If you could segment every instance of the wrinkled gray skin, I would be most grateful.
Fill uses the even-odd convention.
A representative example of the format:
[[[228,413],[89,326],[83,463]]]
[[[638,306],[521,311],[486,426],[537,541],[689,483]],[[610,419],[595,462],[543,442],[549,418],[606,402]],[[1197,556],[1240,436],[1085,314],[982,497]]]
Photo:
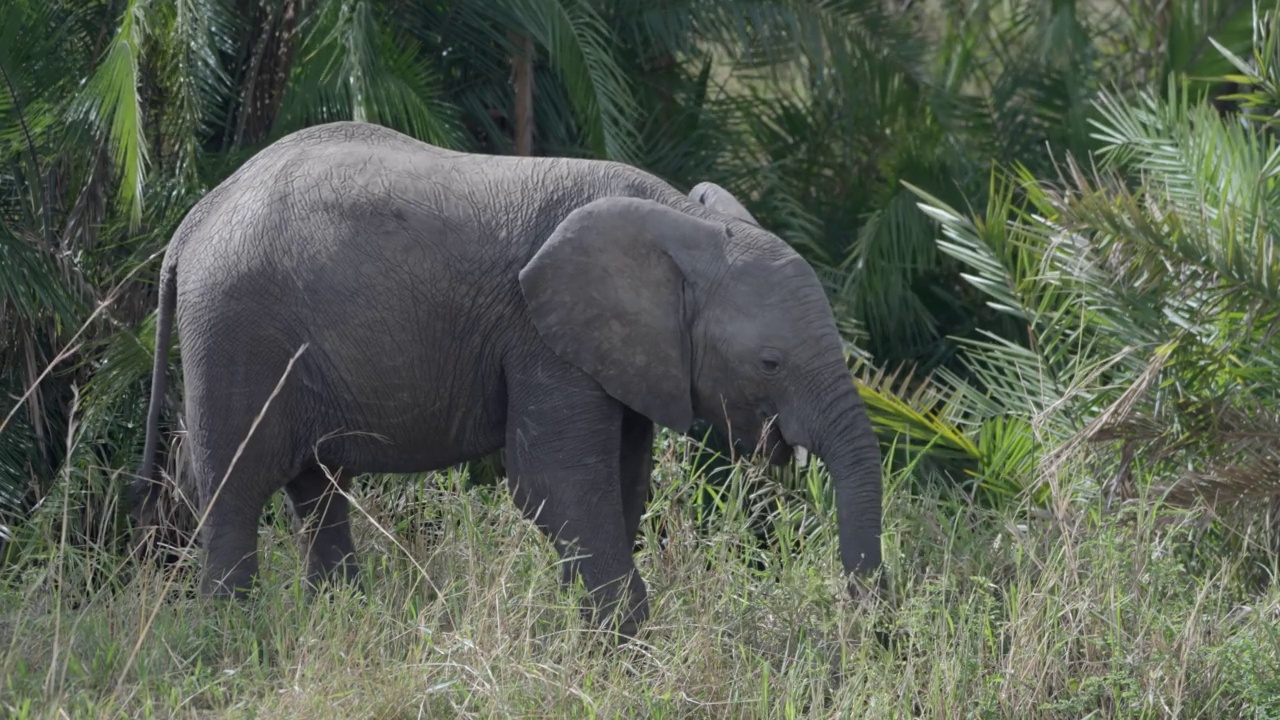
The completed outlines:
[[[701,418],[743,447],[760,447],[773,463],[786,463],[799,445],[823,458],[834,480],[844,570],[866,576],[881,565],[881,457],[864,408],[847,371],[832,313],[813,270],[779,238],[760,228],[729,192],[705,182],[687,197],[652,175],[622,164],[586,160],[472,155],[438,149],[376,125],[336,123],[298,131],[260,152],[195,206],[175,233],[162,266],[157,344],[145,456],[135,489],[135,519],[146,518],[171,322],[176,302],[192,468],[204,507],[226,475],[203,529],[203,593],[241,596],[255,578],[259,516],[268,498],[282,487],[304,523],[311,582],[357,573],[346,499],[334,492],[320,465],[337,473],[341,488],[360,472],[409,473],[442,468],[505,448],[511,496],[567,558],[564,581],[580,573],[593,596],[597,620],[621,609],[620,633],[629,637],[648,613],[646,589],[633,564],[632,547],[649,493],[654,422],[682,432]],[[234,456],[283,376],[284,380],[228,475]],[[307,346],[286,376],[286,366],[304,342]]]

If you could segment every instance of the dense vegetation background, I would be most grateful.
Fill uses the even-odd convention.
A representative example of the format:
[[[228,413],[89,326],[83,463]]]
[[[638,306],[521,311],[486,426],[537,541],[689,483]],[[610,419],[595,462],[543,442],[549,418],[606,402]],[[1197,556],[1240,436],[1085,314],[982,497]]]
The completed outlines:
[[[543,714],[555,716],[847,716],[1280,717],[1280,595],[1276,577],[1280,502],[1280,260],[1275,247],[1280,224],[1280,7],[1259,1],[884,0],[3,0],[0,13],[0,591],[1,707],[8,716],[187,714]],[[685,439],[660,437],[661,477],[640,560],[658,595],[653,643],[639,660],[600,654],[574,623],[573,601],[552,582],[554,559],[485,482],[484,463],[416,480],[366,478],[358,495],[379,601],[318,614],[286,591],[247,617],[164,591],[188,578],[129,560],[121,493],[142,447],[158,257],[187,209],[254,152],[294,129],[335,119],[373,120],[434,143],[481,152],[602,157],[638,164],[685,190],[702,179],[722,183],[819,270],[850,344],[850,363],[881,435],[887,463],[886,556],[895,589],[887,610],[835,603],[833,534],[821,467],[770,474],[723,464],[713,473]],[[265,541],[277,586],[291,561],[287,521],[276,506]],[[170,438],[167,474],[181,480],[181,434]],[[884,651],[869,633],[886,625],[902,642]],[[165,427],[177,430],[180,383],[175,383]],[[180,532],[168,559],[190,565]],[[189,523],[175,494],[175,528]]]

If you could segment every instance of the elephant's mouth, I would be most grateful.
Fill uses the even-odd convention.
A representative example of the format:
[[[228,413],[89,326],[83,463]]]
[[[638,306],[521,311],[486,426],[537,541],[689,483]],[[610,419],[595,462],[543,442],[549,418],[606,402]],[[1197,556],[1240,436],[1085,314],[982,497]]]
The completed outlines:
[[[746,457],[759,458],[773,466],[781,466],[789,464],[796,455],[795,449],[786,442],[777,426],[774,424],[767,427],[761,438],[751,443],[743,442],[741,454]]]
[[[750,436],[735,432],[731,442],[726,442],[726,436],[722,430],[706,420],[697,420],[687,434],[694,439],[703,441],[707,448],[735,460],[744,459],[751,461],[761,460],[773,466],[782,466],[790,463],[793,459],[803,464],[807,461],[808,453],[806,449],[789,445],[775,424],[768,425],[759,433]]]

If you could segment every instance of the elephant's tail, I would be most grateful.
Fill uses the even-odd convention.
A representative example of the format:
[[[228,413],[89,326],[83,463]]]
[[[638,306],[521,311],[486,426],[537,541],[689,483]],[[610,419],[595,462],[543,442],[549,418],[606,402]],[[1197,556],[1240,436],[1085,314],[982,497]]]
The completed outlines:
[[[156,503],[159,496],[160,485],[153,477],[159,440],[159,419],[165,395],[169,347],[176,302],[176,265],[173,253],[169,253],[163,262],[160,275],[159,294],[149,408],[146,422],[144,451],[140,467],[129,487],[129,502],[135,523],[140,526],[153,524]]]

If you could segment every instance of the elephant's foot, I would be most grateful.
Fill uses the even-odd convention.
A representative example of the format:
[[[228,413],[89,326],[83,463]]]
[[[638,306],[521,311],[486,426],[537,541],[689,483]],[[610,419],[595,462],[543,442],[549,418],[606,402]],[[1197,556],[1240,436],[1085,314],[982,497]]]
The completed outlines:
[[[219,598],[246,599],[254,588],[259,564],[256,527],[245,524],[227,524],[212,525],[206,528],[200,587],[200,593],[205,596]]]
[[[360,569],[354,552],[340,554],[336,551],[325,553],[318,553],[314,548],[310,554],[308,565],[308,588],[314,594],[323,592],[330,593],[340,587],[351,588],[358,595],[364,595],[365,591],[360,575]]]
[[[646,586],[637,573],[632,572],[626,591],[620,593],[601,589],[594,593],[590,602],[582,608],[583,620],[593,627],[602,630],[618,646],[625,644],[636,637],[649,614],[649,608]]]
[[[855,573],[848,576],[847,589],[850,598],[856,602],[873,604],[888,600],[891,589],[887,572],[881,571],[872,576]]]
[[[244,559],[230,568],[222,571],[211,567],[207,561],[205,569],[201,574],[199,591],[202,596],[218,599],[228,599],[238,601],[247,600],[252,592],[255,584],[257,566],[256,557]]]

